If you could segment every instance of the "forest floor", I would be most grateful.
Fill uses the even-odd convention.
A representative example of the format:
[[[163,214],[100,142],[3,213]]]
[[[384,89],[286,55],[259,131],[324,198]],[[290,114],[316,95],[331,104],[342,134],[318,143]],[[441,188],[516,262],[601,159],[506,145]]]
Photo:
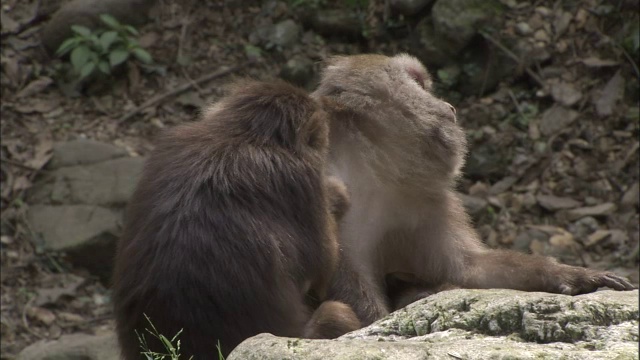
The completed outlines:
[[[373,52],[391,54],[404,50],[388,41],[331,39],[319,42],[307,32],[293,48],[262,51],[258,62],[247,65],[251,27],[261,16],[288,17],[287,5],[266,13],[258,6],[242,5],[232,10],[213,1],[204,6],[193,6],[194,2],[165,1],[154,8],[151,22],[139,28],[141,45],[150,51],[157,65],[151,72],[132,63],[106,85],[90,87],[79,96],[57,86],[52,66],[57,60],[50,58],[40,45],[39,32],[44,22],[33,16],[40,0],[2,0],[1,105],[1,283],[1,359],[11,359],[28,344],[74,332],[97,332],[112,328],[108,289],[95,278],[66,264],[63,257],[34,247],[25,215],[29,205],[23,199],[49,159],[53,143],[78,138],[94,139],[124,147],[133,156],[143,156],[151,150],[153,137],[164,128],[195,118],[199,107],[221,96],[224,84],[241,75],[264,79],[274,78],[293,53],[303,53],[318,64],[328,55]],[[530,69],[541,76],[553,71],[558,91],[552,95],[522,70],[503,80],[496,91],[478,96],[467,96],[463,100],[447,99],[457,107],[460,122],[468,131],[472,156],[476,149],[488,149],[488,156],[509,161],[482,164],[461,181],[460,189],[470,203],[480,206],[473,216],[484,241],[493,247],[504,247],[557,256],[564,262],[619,272],[638,285],[638,146],[638,64],[626,52],[610,44],[610,33],[619,30],[619,25],[594,15],[593,1],[585,1],[585,8],[571,14],[573,28],[549,48],[549,63]],[[540,21],[537,15],[554,8],[556,1],[539,1],[513,12],[502,31],[513,32],[516,24]],[[188,90],[168,97],[137,112],[136,107],[157,95],[168,93],[189,82]],[[197,78],[227,69],[235,69],[230,75],[197,84]],[[545,131],[568,117],[575,121],[552,134]],[[571,111],[557,114],[549,110],[557,103],[570,103]],[[54,306],[38,306],[43,297],[55,298]],[[535,31],[525,36],[536,37]]]

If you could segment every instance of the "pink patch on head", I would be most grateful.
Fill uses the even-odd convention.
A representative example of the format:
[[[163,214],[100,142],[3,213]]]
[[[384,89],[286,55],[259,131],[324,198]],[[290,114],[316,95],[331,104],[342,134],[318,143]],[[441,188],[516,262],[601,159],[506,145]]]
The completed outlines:
[[[421,71],[423,70],[410,66],[406,66],[406,70],[410,77],[414,79],[420,86],[424,88],[425,84],[425,74]]]

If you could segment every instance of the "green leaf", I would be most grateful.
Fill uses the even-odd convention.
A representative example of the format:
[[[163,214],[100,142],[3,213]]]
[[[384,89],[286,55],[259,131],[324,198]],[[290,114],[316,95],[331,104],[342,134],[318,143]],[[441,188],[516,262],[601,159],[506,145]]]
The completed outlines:
[[[88,62],[81,68],[80,73],[80,79],[82,79],[92,74],[96,67],[96,64],[92,62]]]
[[[146,64],[150,64],[153,61],[151,56],[147,51],[143,49],[138,47],[133,49],[132,50],[133,55],[140,61]]]
[[[77,70],[81,69],[85,65],[89,59],[91,55],[92,51],[86,45],[82,45],[77,47],[71,52],[70,59],[72,66]]]
[[[110,27],[115,30],[119,30],[123,27],[122,26],[118,20],[112,16],[108,14],[102,14],[98,17],[100,17],[101,21]]]
[[[139,34],[139,33],[134,27],[129,25],[125,25],[125,29],[130,33],[133,35],[138,36]]]
[[[72,37],[64,41],[59,47],[56,52],[56,56],[61,56],[65,54],[75,47],[81,42],[81,38],[76,37]]]
[[[112,68],[122,63],[128,59],[129,55],[128,51],[123,49],[116,49],[109,54],[109,62]]]
[[[107,52],[109,48],[118,38],[118,33],[115,31],[108,31],[103,33],[100,37],[100,45],[103,51]]]
[[[103,73],[107,75],[109,75],[111,69],[108,62],[104,60],[101,60],[98,64],[98,69]]]
[[[78,25],[72,25],[71,28],[72,31],[84,37],[89,37],[91,34],[91,30],[88,28],[84,26]]]

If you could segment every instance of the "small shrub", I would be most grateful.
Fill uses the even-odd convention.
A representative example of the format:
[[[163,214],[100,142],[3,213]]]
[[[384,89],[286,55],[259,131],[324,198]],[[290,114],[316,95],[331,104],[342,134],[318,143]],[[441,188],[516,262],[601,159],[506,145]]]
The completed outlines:
[[[74,35],[63,42],[56,52],[57,56],[61,57],[69,53],[69,58],[73,73],[79,79],[84,79],[92,75],[99,73],[110,75],[115,68],[129,60],[132,56],[143,63],[148,64],[152,62],[152,56],[142,48],[134,37],[139,34],[135,28],[129,25],[123,25],[110,15],[102,14],[99,18],[107,27],[91,30],[84,26],[76,25],[71,26]]]

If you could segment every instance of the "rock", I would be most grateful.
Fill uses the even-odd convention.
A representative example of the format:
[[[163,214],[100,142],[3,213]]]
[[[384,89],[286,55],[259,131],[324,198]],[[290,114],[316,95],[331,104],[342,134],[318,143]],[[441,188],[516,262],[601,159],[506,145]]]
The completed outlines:
[[[573,123],[578,117],[579,113],[573,110],[567,109],[561,106],[555,105],[543,113],[540,125],[540,130],[544,136],[548,136],[556,132],[565,128]]]
[[[615,204],[611,203],[605,203],[593,206],[577,208],[577,209],[570,210],[566,213],[570,221],[582,218],[586,216],[605,216],[610,214],[614,212],[617,208]]]
[[[485,210],[488,204],[488,201],[484,199],[476,197],[463,194],[459,194],[459,195],[463,201],[464,206],[470,215],[479,215],[484,210]]]
[[[305,25],[311,28],[321,35],[328,36],[345,36],[348,38],[358,38],[362,37],[362,29],[360,21],[356,12],[347,11],[340,9],[321,9],[305,15],[304,18]]]
[[[140,25],[145,23],[147,19],[147,14],[150,8],[157,1],[153,0],[73,0],[62,6],[51,18],[42,30],[41,36],[43,45],[52,53],[55,52],[62,42],[73,34],[70,29],[71,25],[81,25],[89,28],[106,27],[99,19],[99,14],[109,14],[118,19],[121,23],[133,25]]]
[[[547,242],[549,238],[548,234],[542,231],[535,229],[527,229],[527,230],[518,234],[514,240],[513,243],[512,249],[515,250],[527,253],[529,252],[532,241],[536,240],[542,242]]]
[[[424,17],[417,23],[412,40],[412,52],[425,64],[429,66],[439,67],[449,65],[456,60],[455,58],[460,49],[458,46],[452,46],[452,43],[435,32],[431,17]]]
[[[565,82],[561,82],[551,86],[551,94],[555,101],[565,106],[569,107],[575,104],[582,99],[582,93],[578,90],[577,90],[573,84]]]
[[[590,216],[586,216],[578,220],[569,226],[569,230],[578,238],[584,238],[591,233],[597,230],[600,226],[598,222],[594,217]]]
[[[50,198],[55,203],[85,204],[96,205],[125,205],[132,194],[143,167],[144,159],[140,157],[132,158],[128,157],[103,162],[93,165],[68,167],[57,170]]]
[[[434,29],[437,34],[451,41],[453,47],[460,50],[469,43],[476,33],[480,26],[489,20],[496,21],[504,11],[502,4],[496,0],[437,0],[432,9],[432,16]]]
[[[299,39],[300,35],[300,27],[293,20],[289,19],[280,22],[274,25],[268,39],[270,43],[274,45],[282,48],[286,48],[291,46]]]
[[[313,62],[309,58],[301,56],[297,56],[288,60],[286,64],[282,68],[280,72],[280,77],[290,82],[299,86],[304,86],[310,82],[313,77],[314,73],[313,66]]]
[[[390,7],[395,10],[399,13],[403,15],[408,16],[415,15],[423,9],[432,4],[435,0],[390,0]]]
[[[569,209],[577,207],[581,205],[581,203],[573,199],[566,197],[558,197],[550,195],[541,195],[543,194],[535,196],[539,205],[547,210],[551,211],[555,211],[563,209]]]
[[[282,338],[264,334],[246,340],[231,353],[227,360],[248,359],[436,359],[507,359],[556,358],[581,360],[598,359],[637,359],[638,315],[638,290],[624,292],[602,291],[585,295],[575,296],[496,289],[492,290],[453,290],[441,292],[414,303],[365,328],[345,335],[335,340],[309,340]]]
[[[518,34],[523,36],[527,36],[534,32],[533,31],[533,30],[529,24],[525,22],[520,22],[515,25],[515,29]]]
[[[93,335],[81,334],[63,335],[58,339],[53,341],[47,340],[41,340],[23,349],[18,355],[16,360],[64,360],[68,359],[97,360],[120,360],[120,355],[115,334],[109,333],[102,335]]]
[[[40,240],[45,250],[60,251],[66,252],[71,262],[78,266],[86,268],[103,279],[107,279],[110,275],[116,243],[121,227],[121,212],[97,206],[85,205],[63,205],[59,206],[41,205],[31,205],[28,210],[27,219],[35,235],[34,238]]]
[[[91,140],[79,139],[66,142],[54,144],[52,157],[48,165],[48,169],[57,169],[63,167],[69,166],[93,164],[103,161],[126,156],[127,154],[126,150],[112,145]]]

